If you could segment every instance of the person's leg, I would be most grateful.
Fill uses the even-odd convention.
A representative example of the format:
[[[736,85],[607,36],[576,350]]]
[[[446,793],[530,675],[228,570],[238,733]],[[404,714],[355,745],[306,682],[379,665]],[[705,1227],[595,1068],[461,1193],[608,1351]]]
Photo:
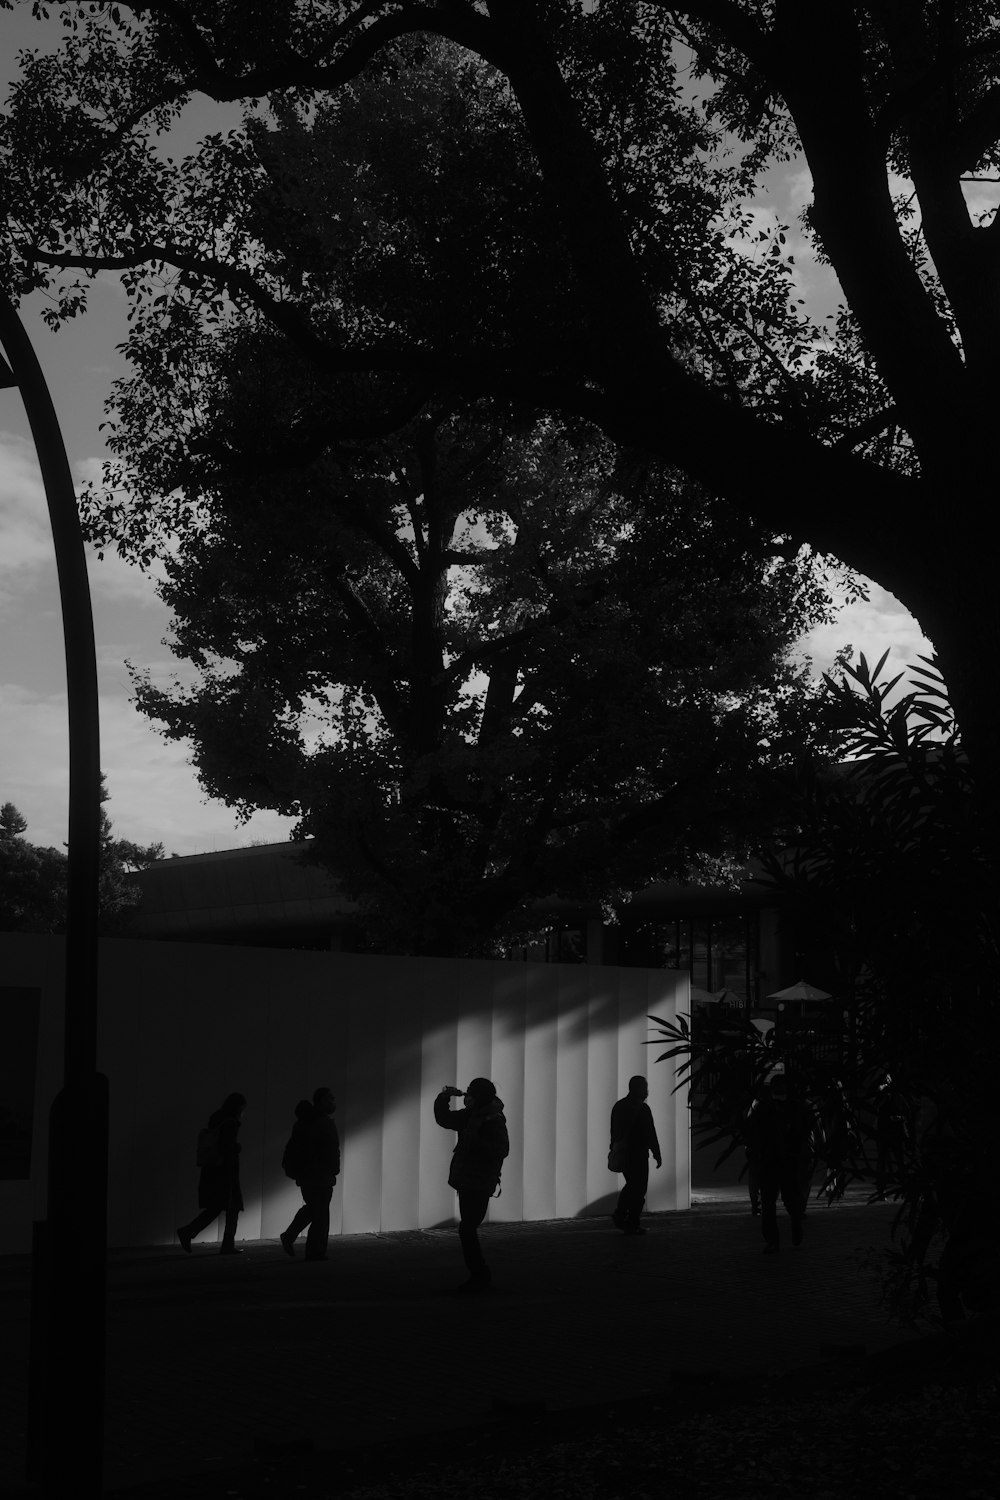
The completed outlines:
[[[306,1200],[306,1191],[300,1187],[300,1192],[303,1197],[303,1204],[294,1217],[283,1235],[277,1236],[282,1244],[282,1249],[287,1256],[295,1256],[295,1242],[312,1219],[312,1210]]]
[[[749,1196],[752,1216],[758,1216],[760,1212],[760,1192],[758,1167],[754,1159],[748,1156],[748,1164],[747,1171]]]
[[[484,1191],[459,1190],[458,1194],[460,1215],[459,1236],[466,1266],[470,1274],[470,1285],[484,1287],[490,1285],[491,1275],[482,1253],[477,1231],[487,1212],[490,1194]]]
[[[329,1212],[333,1188],[332,1183],[320,1182],[315,1184],[311,1184],[307,1204],[310,1214],[310,1221],[306,1244],[305,1255],[306,1260],[316,1260],[325,1258],[327,1252],[329,1229]]]
[[[186,1225],[179,1226],[176,1232],[181,1244],[187,1247],[194,1238],[218,1218],[223,1209],[223,1205],[219,1204],[205,1209]]]
[[[624,1232],[628,1234],[634,1234],[640,1231],[640,1218],[648,1185],[648,1158],[630,1163],[626,1168],[625,1175],[627,1193]]]
[[[808,1195],[808,1181],[801,1163],[793,1163],[783,1169],[779,1180],[780,1194],[783,1205],[791,1221],[791,1243],[796,1246],[801,1245],[803,1238],[805,1209]]]
[[[759,1171],[759,1181],[761,1216],[761,1228],[766,1250],[777,1251],[780,1245],[776,1211],[779,1188],[779,1173],[775,1170],[764,1165]]]
[[[226,1212],[222,1242],[220,1248],[220,1253],[227,1254],[239,1253],[236,1248],[235,1239],[240,1209],[236,1207],[227,1207]]]

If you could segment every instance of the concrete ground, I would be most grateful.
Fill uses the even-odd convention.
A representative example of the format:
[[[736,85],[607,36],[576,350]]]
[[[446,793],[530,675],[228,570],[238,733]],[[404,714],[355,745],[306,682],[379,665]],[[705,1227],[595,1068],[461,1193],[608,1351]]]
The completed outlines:
[[[554,1412],[696,1385],[714,1370],[746,1385],[822,1359],[824,1345],[864,1345],[870,1354],[912,1337],[885,1320],[873,1275],[858,1264],[869,1247],[886,1247],[895,1208],[854,1196],[837,1206],[812,1205],[803,1247],[792,1249],[784,1216],[781,1254],[763,1256],[759,1222],[749,1214],[745,1190],[720,1188],[683,1213],[647,1216],[648,1234],[631,1239],[618,1234],[607,1219],[487,1226],[481,1236],[495,1279],[491,1294],[474,1298],[452,1295],[464,1275],[455,1229],[334,1238],[325,1262],[289,1261],[276,1242],[251,1242],[240,1257],[220,1257],[214,1245],[111,1252],[109,1273],[106,1489],[180,1496],[194,1476],[223,1476],[291,1444],[328,1452],[332,1471],[342,1467],[351,1450],[504,1419],[503,1402],[536,1402]],[[0,1475],[7,1490],[22,1489],[30,1265],[25,1257],[0,1260]]]

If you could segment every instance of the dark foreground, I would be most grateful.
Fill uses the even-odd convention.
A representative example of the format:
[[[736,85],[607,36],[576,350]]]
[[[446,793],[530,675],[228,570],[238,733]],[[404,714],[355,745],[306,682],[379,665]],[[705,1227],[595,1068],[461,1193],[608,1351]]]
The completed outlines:
[[[251,1245],[241,1257],[163,1250],[113,1254],[110,1283],[106,1488],[124,1497],[363,1496],[569,1497],[592,1500],[676,1494],[746,1500],[759,1496],[1000,1498],[1000,1431],[995,1344],[981,1332],[918,1339],[886,1321],[874,1281],[858,1260],[887,1241],[893,1208],[853,1204],[811,1210],[805,1246],[763,1257],[758,1227],[741,1198],[651,1219],[649,1235],[626,1240],[601,1221],[490,1227],[483,1238],[496,1280],[489,1297],[470,1299],[451,1294],[462,1273],[453,1230],[333,1240],[325,1263],[290,1262],[275,1244]],[[22,1487],[27,1263],[0,1262],[0,1308],[4,1348],[0,1460],[8,1489]]]

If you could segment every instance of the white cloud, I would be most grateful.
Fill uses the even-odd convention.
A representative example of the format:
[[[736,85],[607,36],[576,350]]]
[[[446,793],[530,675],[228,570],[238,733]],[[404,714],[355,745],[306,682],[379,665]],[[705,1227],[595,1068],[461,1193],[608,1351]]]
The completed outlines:
[[[100,694],[102,764],[111,798],[107,807],[116,833],[140,843],[163,842],[168,852],[191,853],[243,845],[254,839],[286,839],[294,820],[267,812],[256,813],[248,824],[240,825],[233,812],[220,803],[207,801],[187,760],[186,746],[164,740],[123,696]],[[28,821],[27,835],[33,842],[61,846],[67,837],[68,756],[65,698],[60,694],[42,694],[13,683],[0,683],[0,721],[4,726],[4,749],[0,801],[13,801]]]
[[[53,556],[52,541],[44,493],[32,444],[20,436],[0,431],[0,605],[8,604],[32,582],[39,569],[51,565]]]
[[[859,654],[863,653],[872,668],[887,649],[890,653],[882,675],[885,679],[920,664],[917,656],[933,656],[933,645],[923,633],[918,623],[895,596],[876,584],[869,583],[869,600],[846,604],[832,623],[818,626],[805,636],[799,646],[799,655],[811,657],[815,674],[830,670],[838,651],[847,644],[852,646],[851,661],[856,662]],[[905,678],[893,697],[907,688]]]

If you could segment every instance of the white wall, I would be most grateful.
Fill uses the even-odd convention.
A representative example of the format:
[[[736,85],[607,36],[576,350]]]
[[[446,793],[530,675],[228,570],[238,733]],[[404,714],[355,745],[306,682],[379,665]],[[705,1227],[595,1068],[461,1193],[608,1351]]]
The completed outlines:
[[[275,1238],[300,1202],[296,1187],[281,1173],[280,1160],[298,1099],[327,1083],[337,1096],[344,1165],[331,1208],[333,1234],[434,1226],[455,1219],[455,1196],[446,1181],[454,1136],[434,1123],[431,1102],[442,1085],[491,1076],[505,1104],[511,1140],[500,1196],[491,1203],[491,1220],[542,1219],[608,1212],[621,1180],[606,1171],[609,1111],[633,1073],[646,1074],[665,1165],[651,1172],[648,1208],[658,1210],[689,1207],[690,1157],[686,1090],[673,1094],[673,1064],[652,1065],[648,1012],[670,1016],[687,1007],[687,977],[664,971],[589,966],[394,958],[106,938],[102,944],[98,1066],[110,1079],[109,1241],[113,1246],[167,1244],[196,1210],[195,1136],[228,1092],[239,1090],[250,1100],[243,1125],[241,1238]],[[0,1182],[0,1253],[29,1249],[31,1217],[44,1218],[47,1113],[61,1080],[62,940],[31,935],[0,934],[0,985],[39,986],[43,992],[31,1186]]]

